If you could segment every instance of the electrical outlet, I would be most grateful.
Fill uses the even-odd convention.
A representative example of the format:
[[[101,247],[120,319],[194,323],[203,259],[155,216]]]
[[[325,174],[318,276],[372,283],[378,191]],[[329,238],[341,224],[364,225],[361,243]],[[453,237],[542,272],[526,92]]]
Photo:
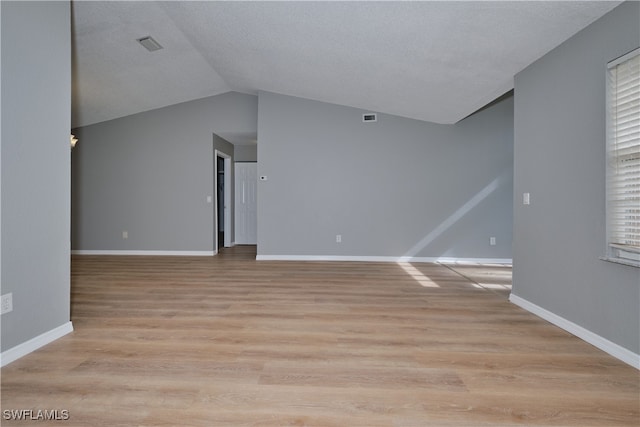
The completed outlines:
[[[123,231],[122,234],[122,238],[124,239],[128,239],[128,231]]]
[[[1,307],[0,314],[4,314],[12,311],[13,310],[12,297],[12,293],[8,293],[6,294],[1,296],[1,304],[0,302]]]
[[[336,234],[336,243],[341,243],[342,241],[342,237],[339,233],[337,236]]]
[[[528,193],[523,193],[523,205],[530,205],[530,193],[526,192]]]

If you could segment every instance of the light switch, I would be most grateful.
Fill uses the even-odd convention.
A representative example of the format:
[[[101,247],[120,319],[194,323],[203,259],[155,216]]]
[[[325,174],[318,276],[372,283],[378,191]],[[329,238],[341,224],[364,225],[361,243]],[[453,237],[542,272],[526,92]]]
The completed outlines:
[[[212,196],[208,195],[206,199],[207,203],[212,203]]]
[[[523,205],[530,205],[530,193],[526,192],[528,193],[523,193]]]

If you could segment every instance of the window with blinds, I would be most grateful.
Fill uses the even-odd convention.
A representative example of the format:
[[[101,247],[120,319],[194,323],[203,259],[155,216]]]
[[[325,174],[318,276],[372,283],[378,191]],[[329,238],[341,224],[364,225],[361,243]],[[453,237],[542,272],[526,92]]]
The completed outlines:
[[[609,257],[620,260],[628,260],[631,264],[640,266],[640,48],[608,64],[608,161],[607,191],[608,197],[607,214]]]

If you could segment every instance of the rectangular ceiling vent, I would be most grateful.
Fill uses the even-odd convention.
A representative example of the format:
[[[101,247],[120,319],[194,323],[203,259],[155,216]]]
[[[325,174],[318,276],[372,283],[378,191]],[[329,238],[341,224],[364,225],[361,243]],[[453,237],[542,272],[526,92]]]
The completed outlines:
[[[363,122],[377,122],[377,114],[373,113],[366,113],[364,114],[363,115],[363,119],[362,117]]]
[[[150,52],[156,51],[162,49],[163,47],[156,41],[150,36],[140,38],[136,40]]]

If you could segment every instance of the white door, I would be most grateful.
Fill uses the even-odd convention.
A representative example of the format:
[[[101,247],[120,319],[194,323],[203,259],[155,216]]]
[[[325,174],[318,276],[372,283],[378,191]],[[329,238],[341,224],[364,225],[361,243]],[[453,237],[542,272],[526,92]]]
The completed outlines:
[[[235,164],[235,244],[257,244],[257,163],[245,163],[239,162]]]

